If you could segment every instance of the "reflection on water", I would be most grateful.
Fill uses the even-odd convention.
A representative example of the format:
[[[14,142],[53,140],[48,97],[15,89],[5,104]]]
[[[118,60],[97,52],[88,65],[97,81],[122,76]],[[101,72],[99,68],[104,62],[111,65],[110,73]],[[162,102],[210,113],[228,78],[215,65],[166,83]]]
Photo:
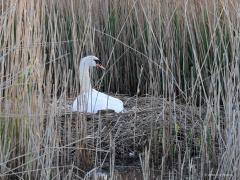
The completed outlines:
[[[136,180],[142,180],[143,178],[141,170],[139,167],[131,166],[117,166],[114,171],[112,179],[121,180],[129,180],[127,179]],[[110,175],[109,168],[104,168],[100,169],[94,169],[87,173],[87,174],[84,179],[87,180],[97,179],[98,180],[106,180],[111,179]]]

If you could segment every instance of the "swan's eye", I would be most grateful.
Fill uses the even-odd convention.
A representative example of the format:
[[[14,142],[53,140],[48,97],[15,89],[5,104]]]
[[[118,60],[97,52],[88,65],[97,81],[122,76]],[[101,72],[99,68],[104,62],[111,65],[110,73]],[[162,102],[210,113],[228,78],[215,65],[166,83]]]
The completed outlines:
[[[96,59],[94,60],[96,64],[96,67],[100,68],[104,70],[106,69],[102,66],[102,62],[100,60]]]
[[[100,64],[102,64],[100,60],[94,60],[96,64],[102,65]]]

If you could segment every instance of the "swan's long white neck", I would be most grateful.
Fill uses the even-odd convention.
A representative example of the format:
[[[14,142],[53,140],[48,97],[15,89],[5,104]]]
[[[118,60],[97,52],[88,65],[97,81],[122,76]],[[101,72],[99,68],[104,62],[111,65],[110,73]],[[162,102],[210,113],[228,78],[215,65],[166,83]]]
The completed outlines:
[[[89,65],[87,63],[81,62],[80,65],[80,84],[81,88],[80,89],[80,93],[82,93],[86,92],[91,91],[92,87],[91,86],[91,82],[89,72]]]

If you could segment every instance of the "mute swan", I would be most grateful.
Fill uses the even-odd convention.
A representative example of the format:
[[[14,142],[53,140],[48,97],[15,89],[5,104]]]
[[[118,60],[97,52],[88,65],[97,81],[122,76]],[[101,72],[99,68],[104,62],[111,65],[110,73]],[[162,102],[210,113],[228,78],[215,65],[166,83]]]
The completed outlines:
[[[80,76],[80,86],[81,86],[80,90],[80,94],[74,101],[72,107],[72,111],[84,112],[91,113],[96,113],[100,110],[104,110],[109,109],[113,110],[118,113],[122,111],[123,111],[123,102],[120,100],[100,92],[92,88],[90,79],[89,70],[92,67],[96,67],[100,68],[105,69],[102,65],[100,60],[97,57],[93,56],[87,56],[83,58],[82,58],[80,62],[80,68],[79,66]]]

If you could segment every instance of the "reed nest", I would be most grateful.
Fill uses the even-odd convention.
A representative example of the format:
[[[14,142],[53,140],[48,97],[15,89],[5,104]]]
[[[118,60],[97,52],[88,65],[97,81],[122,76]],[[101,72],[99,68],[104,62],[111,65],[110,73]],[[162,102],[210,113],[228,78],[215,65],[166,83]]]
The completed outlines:
[[[67,158],[83,161],[84,159],[79,158],[76,149],[80,150],[82,154],[84,149],[92,152],[91,157],[84,154],[85,157],[90,161],[91,158],[96,158],[103,163],[103,161],[107,162],[114,156],[116,162],[123,163],[131,163],[136,162],[140,155],[147,149],[151,151],[151,157],[156,164],[159,164],[163,155],[173,160],[179,156],[183,155],[187,151],[192,156],[198,156],[200,151],[200,142],[203,124],[203,119],[206,113],[205,110],[186,105],[182,105],[175,102],[168,101],[164,98],[147,96],[143,97],[134,97],[118,96],[124,103],[125,111],[122,113],[107,112],[103,111],[96,114],[68,113],[64,112],[64,115],[60,115],[57,121],[58,125],[59,136],[61,137],[61,146],[76,148],[70,154],[74,154],[72,158],[69,157],[69,151],[63,152],[64,156]]]

